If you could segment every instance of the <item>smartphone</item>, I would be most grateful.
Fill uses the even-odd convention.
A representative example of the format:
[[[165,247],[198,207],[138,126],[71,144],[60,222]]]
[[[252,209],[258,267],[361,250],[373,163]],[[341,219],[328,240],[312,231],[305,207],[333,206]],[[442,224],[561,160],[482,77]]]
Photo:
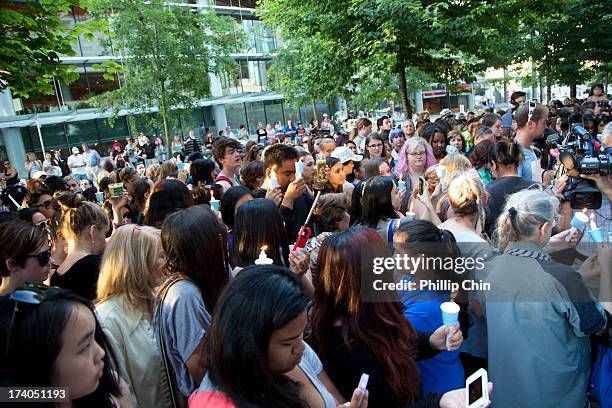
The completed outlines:
[[[123,195],[123,184],[121,183],[114,183],[116,184],[111,184],[108,186],[109,190],[110,197],[115,198],[115,197],[119,197]]]
[[[423,195],[424,192],[427,187],[427,183],[425,178],[423,177],[419,177],[418,186],[418,193],[419,195]]]
[[[369,380],[369,375],[364,373],[363,373],[360,379],[358,387],[363,393],[360,398],[358,405],[358,408],[362,407],[364,396],[365,398],[365,393],[367,389],[367,385]]]
[[[322,184],[327,183],[327,179],[325,174],[326,160],[324,159],[320,159],[316,161],[316,166],[317,182]]]
[[[466,379],[466,408],[483,408],[488,406],[490,402],[488,391],[488,376],[487,371],[481,368],[469,377]]]

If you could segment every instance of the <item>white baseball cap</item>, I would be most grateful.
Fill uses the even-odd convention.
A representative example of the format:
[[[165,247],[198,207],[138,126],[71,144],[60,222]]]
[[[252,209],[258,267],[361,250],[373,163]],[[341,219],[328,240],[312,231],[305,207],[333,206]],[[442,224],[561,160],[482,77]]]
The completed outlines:
[[[455,115],[454,114],[451,109],[446,108],[444,109],[442,109],[441,113],[440,111],[440,116],[443,117],[451,115]]]
[[[33,179],[37,179],[39,178],[46,177],[49,175],[46,172],[42,171],[36,171],[32,176]]]
[[[363,158],[363,156],[354,154],[352,150],[345,146],[336,147],[332,152],[330,156],[339,159],[341,163],[345,163],[349,161],[360,162]]]

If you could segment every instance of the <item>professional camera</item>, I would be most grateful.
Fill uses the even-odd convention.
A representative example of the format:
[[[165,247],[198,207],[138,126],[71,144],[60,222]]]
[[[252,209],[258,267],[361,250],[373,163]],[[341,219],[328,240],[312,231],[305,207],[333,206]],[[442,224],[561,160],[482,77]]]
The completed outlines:
[[[611,153],[603,154],[596,154],[593,136],[580,124],[574,124],[571,131],[566,135],[554,134],[547,137],[547,147],[559,149],[559,160],[569,178],[563,194],[565,200],[569,201],[572,209],[581,209],[585,208],[596,209],[601,207],[602,195],[594,182],[580,177],[581,174],[599,174],[604,177],[611,173],[612,167],[612,157]]]

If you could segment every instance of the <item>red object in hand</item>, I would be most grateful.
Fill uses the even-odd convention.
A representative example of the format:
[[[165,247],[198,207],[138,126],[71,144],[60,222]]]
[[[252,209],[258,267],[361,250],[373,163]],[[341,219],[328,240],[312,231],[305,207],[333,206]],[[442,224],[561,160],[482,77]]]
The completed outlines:
[[[296,242],[291,250],[291,252],[295,251],[298,248],[304,248],[307,242],[311,235],[311,231],[309,227],[305,226],[302,226],[298,234],[298,236]]]

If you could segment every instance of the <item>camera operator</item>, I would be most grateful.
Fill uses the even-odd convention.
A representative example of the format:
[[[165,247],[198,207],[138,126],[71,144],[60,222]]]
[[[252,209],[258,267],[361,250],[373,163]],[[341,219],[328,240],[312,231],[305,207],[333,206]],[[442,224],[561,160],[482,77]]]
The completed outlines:
[[[506,112],[502,117],[502,129],[511,129],[512,125],[513,113],[518,107],[526,102],[526,93],[521,91],[516,91],[511,94],[510,101],[510,105]]]

